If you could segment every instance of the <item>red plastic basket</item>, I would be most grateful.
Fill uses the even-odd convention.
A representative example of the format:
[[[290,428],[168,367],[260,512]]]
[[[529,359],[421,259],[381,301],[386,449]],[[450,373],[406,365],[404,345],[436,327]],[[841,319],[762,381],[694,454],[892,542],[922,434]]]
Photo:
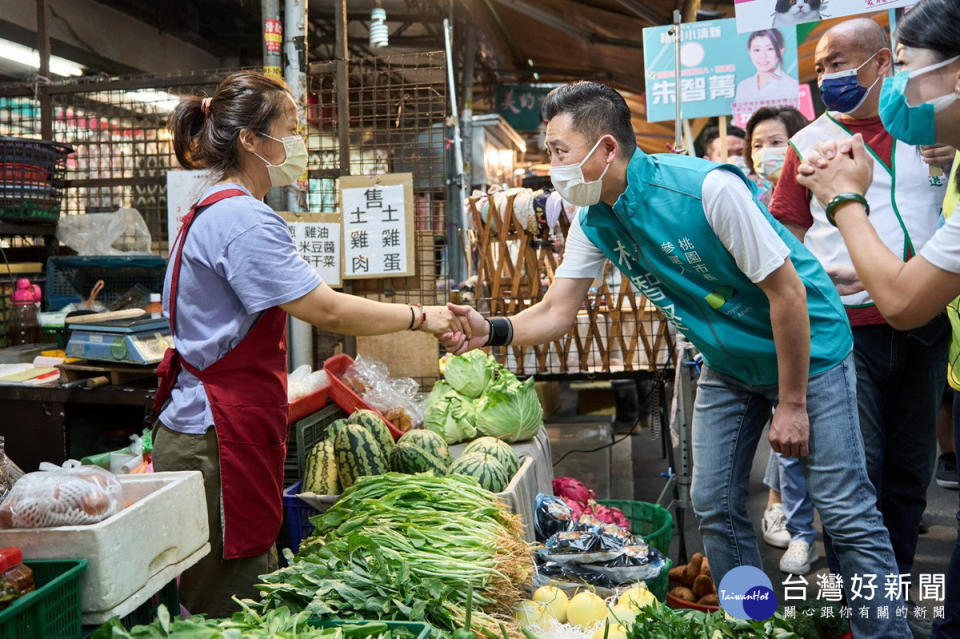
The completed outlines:
[[[324,407],[328,401],[328,394],[329,386],[310,394],[297,399],[289,403],[288,414],[288,425],[292,424]]]
[[[386,424],[395,440],[404,434],[378,411],[370,406],[341,380],[346,371],[355,361],[349,356],[342,353],[329,358],[324,363],[323,368],[329,374],[330,384],[326,390],[329,398],[349,414],[362,409],[371,410],[378,414]]]

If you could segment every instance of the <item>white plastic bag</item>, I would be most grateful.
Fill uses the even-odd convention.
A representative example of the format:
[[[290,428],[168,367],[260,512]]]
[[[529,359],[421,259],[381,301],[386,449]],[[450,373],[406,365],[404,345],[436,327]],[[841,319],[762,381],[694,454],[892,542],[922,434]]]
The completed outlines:
[[[0,528],[36,528],[69,525],[83,525],[96,523],[120,511],[123,506],[121,485],[112,473],[96,466],[84,466],[75,460],[69,460],[61,467],[46,463],[41,464],[40,471],[23,475],[6,496],[0,506]]]
[[[137,210],[129,208],[122,208],[110,213],[91,213],[80,215],[64,215],[57,226],[57,239],[75,250],[80,255],[106,255],[151,254],[151,234],[142,216]]]

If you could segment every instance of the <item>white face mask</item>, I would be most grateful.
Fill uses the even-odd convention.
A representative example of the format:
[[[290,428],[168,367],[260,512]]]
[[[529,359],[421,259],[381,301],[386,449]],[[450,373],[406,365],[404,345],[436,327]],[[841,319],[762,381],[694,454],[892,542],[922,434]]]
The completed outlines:
[[[598,179],[587,182],[582,171],[583,164],[588,160],[598,147],[603,138],[601,137],[587,155],[579,163],[555,166],[551,166],[550,175],[553,186],[564,200],[576,206],[592,206],[600,202],[602,187],[602,180],[611,164],[607,164]]]
[[[277,187],[293,185],[301,175],[306,171],[308,162],[308,152],[303,138],[298,135],[286,136],[281,139],[265,134],[259,134],[263,136],[279,142],[284,146],[285,158],[282,163],[273,165],[257,153],[253,153],[265,163],[272,186]]]
[[[787,146],[779,147],[763,147],[753,153],[754,169],[757,175],[771,181],[775,181],[779,179],[785,160]]]

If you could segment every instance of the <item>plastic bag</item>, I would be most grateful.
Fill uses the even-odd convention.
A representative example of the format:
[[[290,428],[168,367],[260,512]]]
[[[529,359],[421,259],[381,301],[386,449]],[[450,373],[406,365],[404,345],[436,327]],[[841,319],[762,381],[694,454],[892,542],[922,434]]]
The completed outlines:
[[[537,494],[535,501],[535,514],[534,527],[537,541],[542,543],[560,532],[570,530],[576,522],[572,508],[560,498],[544,494]]]
[[[345,371],[344,380],[368,405],[377,410],[396,427],[404,432],[421,424],[423,420],[423,407],[424,397],[417,382],[411,378],[392,378],[385,364],[379,361],[358,356],[353,364]]]
[[[329,378],[327,373],[322,369],[313,372],[309,365],[303,365],[288,374],[288,401],[292,401],[311,394],[329,386]]]
[[[131,473],[144,463],[144,457],[152,451],[152,433],[150,429],[144,429],[141,435],[134,434],[130,436],[131,444],[121,449],[87,456],[80,460],[81,465],[97,466],[117,474],[124,474]]]
[[[116,477],[108,471],[95,466],[84,466],[75,460],[69,460],[61,467],[43,462],[41,471],[25,474],[13,487],[0,505],[0,528],[30,528],[93,524],[111,516],[122,509],[122,488]]]
[[[61,218],[57,227],[57,239],[75,250],[80,255],[106,255],[151,254],[151,234],[142,216],[136,209],[121,208],[111,213],[90,213],[82,215],[66,215]]]
[[[13,486],[24,474],[22,470],[6,456],[5,449],[5,438],[0,434],[0,501],[1,503],[7,493]]]

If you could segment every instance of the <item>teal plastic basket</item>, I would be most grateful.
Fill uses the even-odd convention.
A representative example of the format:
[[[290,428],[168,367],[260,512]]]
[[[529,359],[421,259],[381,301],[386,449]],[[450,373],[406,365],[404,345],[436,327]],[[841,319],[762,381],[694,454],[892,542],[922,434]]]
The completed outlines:
[[[81,613],[81,579],[87,565],[86,559],[72,560],[31,560],[23,563],[34,572],[35,590],[13,601],[7,608],[0,612],[0,639],[78,639],[82,636]]]

